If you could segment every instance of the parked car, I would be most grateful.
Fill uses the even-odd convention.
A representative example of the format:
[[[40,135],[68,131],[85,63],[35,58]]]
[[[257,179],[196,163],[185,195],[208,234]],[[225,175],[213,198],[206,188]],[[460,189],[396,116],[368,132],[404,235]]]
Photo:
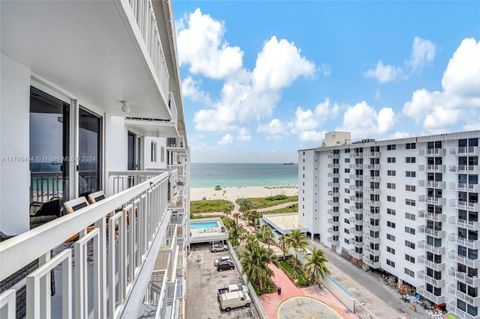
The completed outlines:
[[[233,292],[229,292],[222,294],[219,296],[220,308],[228,312],[233,308],[244,307],[244,306],[249,307],[251,302],[250,295],[246,294],[241,291],[237,291]]]
[[[215,258],[214,265],[215,266],[217,266],[220,261],[227,261],[231,260],[231,257],[228,255],[224,255],[226,256],[222,256],[216,259]]]
[[[224,243],[212,243],[210,248],[211,252],[215,252],[228,251],[228,246],[223,244]]]
[[[217,294],[218,298],[220,298],[220,295],[226,293],[230,292],[241,291],[247,294],[249,293],[246,285],[243,285],[239,283],[240,284],[234,284],[226,286],[228,287],[218,289],[218,293]]]
[[[220,261],[217,266],[217,271],[219,271],[235,269],[235,266],[233,262],[231,261]]]

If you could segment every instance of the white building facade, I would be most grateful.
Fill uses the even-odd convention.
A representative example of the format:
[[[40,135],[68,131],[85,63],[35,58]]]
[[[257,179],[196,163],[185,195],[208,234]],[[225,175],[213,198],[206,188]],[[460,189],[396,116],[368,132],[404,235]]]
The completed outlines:
[[[112,0],[108,1],[5,1],[1,2],[0,191],[0,316],[36,318],[133,318],[147,314],[164,318],[183,318],[184,306],[185,257],[188,244],[189,188],[189,153],[177,57],[174,19],[171,1]],[[77,200],[83,202],[67,215],[66,203]],[[91,194],[97,194],[97,201],[90,201]]]
[[[417,292],[435,304],[445,304],[447,309],[461,318],[480,318],[478,309],[480,305],[478,271],[480,260],[478,255],[480,226],[478,218],[479,206],[478,196],[479,192],[478,178],[480,171],[478,163],[480,131],[465,132],[380,141],[369,140],[313,149],[299,150],[299,222],[306,227],[311,235],[333,250],[349,259],[354,263],[367,269],[380,269],[397,277],[400,283],[407,283],[416,288]]]

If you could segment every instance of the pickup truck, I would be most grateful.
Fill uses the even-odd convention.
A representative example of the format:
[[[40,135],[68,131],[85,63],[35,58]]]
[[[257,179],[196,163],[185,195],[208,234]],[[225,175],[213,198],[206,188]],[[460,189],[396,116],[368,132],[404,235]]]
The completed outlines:
[[[218,289],[218,297],[220,300],[220,295],[230,292],[241,291],[247,294],[248,294],[248,290],[247,286],[240,284],[234,284],[230,285],[226,286],[228,287]]]
[[[235,308],[242,307],[244,306],[249,307],[251,303],[251,299],[249,295],[241,291],[236,291],[234,292],[227,292],[220,295],[219,296],[220,308],[228,312],[232,309]]]

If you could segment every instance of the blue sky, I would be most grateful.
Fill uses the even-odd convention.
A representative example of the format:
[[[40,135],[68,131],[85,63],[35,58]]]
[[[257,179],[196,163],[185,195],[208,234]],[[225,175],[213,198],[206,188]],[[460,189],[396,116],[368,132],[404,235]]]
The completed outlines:
[[[480,2],[445,2],[421,1],[392,2],[254,1],[233,2],[207,1],[174,1],[184,104],[193,162],[275,162],[296,161],[298,148],[319,146],[324,133],[337,129],[353,131],[353,139],[367,138],[389,138],[480,128]]]

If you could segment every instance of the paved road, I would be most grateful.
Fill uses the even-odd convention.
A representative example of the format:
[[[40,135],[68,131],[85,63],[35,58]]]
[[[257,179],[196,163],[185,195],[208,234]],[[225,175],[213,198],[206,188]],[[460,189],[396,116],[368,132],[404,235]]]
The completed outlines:
[[[410,309],[410,305],[401,301],[400,296],[396,291],[385,285],[381,277],[370,272],[367,272],[357,267],[334,252],[320,244],[316,242],[311,242],[311,246],[321,248],[326,254],[330,262],[330,266],[333,277],[351,291],[355,299],[362,303],[379,318],[390,318],[394,319],[402,316],[413,319],[422,319],[429,317],[421,307],[417,307],[418,312],[414,312]]]

